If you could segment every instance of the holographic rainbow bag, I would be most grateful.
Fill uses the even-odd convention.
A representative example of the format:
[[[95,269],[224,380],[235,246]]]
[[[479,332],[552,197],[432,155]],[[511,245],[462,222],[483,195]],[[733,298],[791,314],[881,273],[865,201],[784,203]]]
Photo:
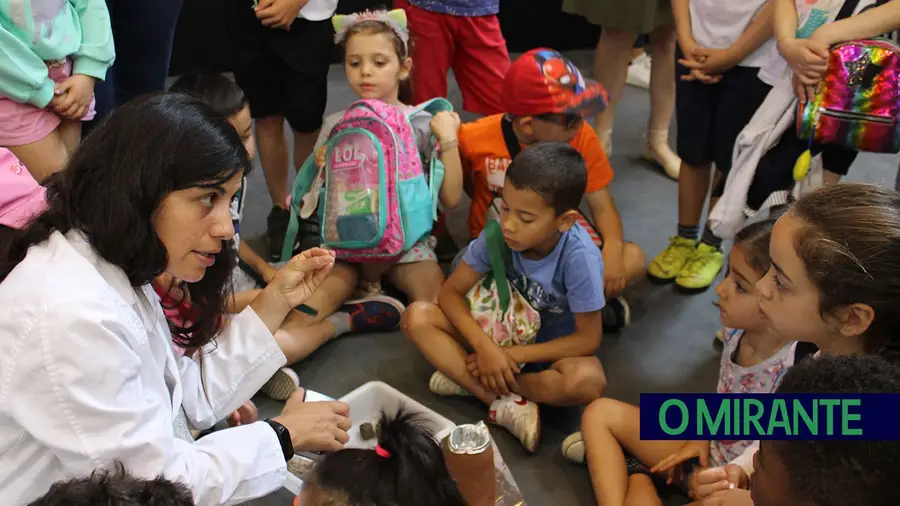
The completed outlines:
[[[815,97],[806,103],[799,105],[797,124],[798,138],[821,144],[834,144],[861,151],[880,153],[897,153],[900,149],[900,65],[900,48],[892,40],[875,39],[844,42],[832,48],[825,77],[819,85]]]

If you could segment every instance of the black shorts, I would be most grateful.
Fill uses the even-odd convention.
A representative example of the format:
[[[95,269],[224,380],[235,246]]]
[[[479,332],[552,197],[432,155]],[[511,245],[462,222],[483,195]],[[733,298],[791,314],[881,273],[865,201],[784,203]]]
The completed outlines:
[[[727,173],[731,167],[734,144],[739,133],[748,123],[769,92],[770,87],[758,78],[759,68],[737,66],[725,72],[720,82],[710,85],[692,81],[682,81],[681,77],[689,74],[689,70],[676,62],[676,95],[677,153],[685,164],[698,168],[713,163],[720,172]],[[682,58],[680,50],[676,58]]]
[[[771,194],[776,192],[790,190],[795,183],[793,176],[793,170],[798,158],[805,150],[809,149],[813,155],[821,153],[823,169],[843,176],[847,174],[858,154],[855,150],[836,145],[824,145],[799,139],[797,135],[796,127],[792,124],[774,147],[763,155],[757,166],[754,178],[749,189],[747,197],[747,205],[750,209],[758,210]]]
[[[321,127],[327,100],[328,74],[334,47],[334,32],[331,20],[313,21],[297,18],[289,31],[264,27],[256,17],[250,1],[227,0],[230,9],[229,18],[229,31],[233,40],[233,63],[235,79],[244,92],[249,102],[253,119],[259,119],[274,116],[284,116],[294,131],[301,133],[313,133]]]

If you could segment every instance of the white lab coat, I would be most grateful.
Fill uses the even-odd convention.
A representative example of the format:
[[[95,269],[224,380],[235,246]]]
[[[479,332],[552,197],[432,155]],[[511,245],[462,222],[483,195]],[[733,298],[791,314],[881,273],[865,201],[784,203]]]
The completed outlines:
[[[55,233],[47,241],[30,249],[26,257],[0,285],[0,497],[4,505],[18,506],[41,496],[58,480],[85,476],[120,459],[131,473],[143,477],[162,476],[189,486],[198,505],[230,505],[263,496],[281,487],[287,472],[280,444],[273,430],[263,422],[216,432],[192,444],[172,436],[175,414],[181,405],[190,423],[197,428],[210,427],[248,400],[286,361],[271,333],[250,307],[234,317],[200,364],[188,358],[176,358],[171,346],[171,337],[156,294],[149,285],[133,289],[123,271],[98,257],[79,232]]]

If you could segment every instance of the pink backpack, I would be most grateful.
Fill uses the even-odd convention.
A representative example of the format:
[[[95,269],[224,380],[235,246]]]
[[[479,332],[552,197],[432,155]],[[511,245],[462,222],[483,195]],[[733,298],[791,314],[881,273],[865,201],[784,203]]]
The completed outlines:
[[[13,153],[6,149],[0,148],[0,225],[16,228],[20,228],[26,225],[31,219],[47,207],[44,187],[38,184],[25,167]]]
[[[437,197],[443,178],[443,166],[435,153],[427,170],[419,155],[414,131],[409,118],[423,110],[433,113],[453,108],[445,99],[435,99],[408,111],[377,100],[360,100],[351,104],[332,131],[326,146],[325,179],[318,206],[321,242],[324,246],[335,251],[337,258],[356,263],[384,262],[395,261],[431,231],[436,214]],[[299,207],[319,172],[312,155],[301,169],[294,183],[291,199],[291,219],[281,258],[289,258],[297,235]]]

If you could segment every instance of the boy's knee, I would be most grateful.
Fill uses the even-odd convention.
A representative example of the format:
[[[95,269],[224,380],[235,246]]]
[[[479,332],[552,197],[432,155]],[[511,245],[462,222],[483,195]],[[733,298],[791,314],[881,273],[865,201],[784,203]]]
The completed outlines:
[[[581,360],[576,368],[575,368],[566,377],[566,390],[571,393],[573,400],[580,405],[591,405],[601,397],[607,385],[607,381],[605,373],[599,360],[595,357],[589,357]]]
[[[629,276],[634,279],[629,279],[629,282],[637,281],[645,272],[647,267],[647,258],[645,253],[636,243],[630,242],[626,242],[624,248],[624,255],[626,264],[631,266]]]
[[[416,329],[433,326],[442,313],[438,305],[430,302],[418,301],[409,305],[404,312],[401,319],[401,328],[405,336],[414,342],[417,338]]]

